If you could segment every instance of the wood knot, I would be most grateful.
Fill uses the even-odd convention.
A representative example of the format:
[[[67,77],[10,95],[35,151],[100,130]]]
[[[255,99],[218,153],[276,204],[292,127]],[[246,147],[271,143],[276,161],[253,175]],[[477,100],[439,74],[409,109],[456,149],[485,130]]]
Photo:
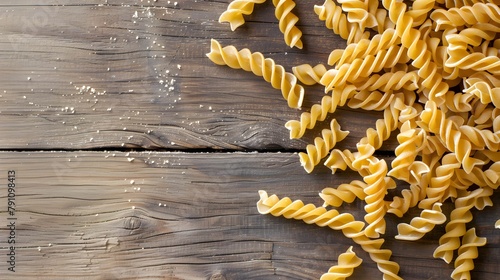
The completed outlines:
[[[123,224],[124,229],[130,230],[134,230],[140,228],[141,224],[141,220],[139,218],[135,217],[129,217],[124,220],[124,226]]]
[[[212,275],[209,279],[210,280],[226,280],[226,278],[220,273],[216,273]]]

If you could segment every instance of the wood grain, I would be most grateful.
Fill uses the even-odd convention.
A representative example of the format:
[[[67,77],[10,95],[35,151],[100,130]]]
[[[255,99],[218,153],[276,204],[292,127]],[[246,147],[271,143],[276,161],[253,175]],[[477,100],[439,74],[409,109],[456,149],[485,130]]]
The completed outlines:
[[[267,279],[317,279],[336,263],[338,255],[352,245],[364,262],[351,279],[381,279],[381,274],[367,254],[340,233],[295,221],[257,214],[256,204],[259,189],[321,205],[317,194],[322,188],[361,178],[350,172],[334,174],[321,165],[309,176],[303,171],[294,152],[303,150],[323,127],[308,132],[304,140],[290,140],[284,122],[300,117],[301,111],[288,108],[280,93],[260,78],[248,73],[213,64],[204,56],[209,50],[210,38],[216,38],[223,44],[259,51],[287,68],[304,63],[324,63],[330,51],[346,44],[324,27],[312,10],[314,3],[297,1],[304,46],[303,50],[291,49],[284,44],[270,1],[257,6],[245,25],[231,33],[228,24],[219,24],[217,19],[230,1],[193,0],[124,0],[1,0],[0,5],[0,210],[0,279],[208,279],[212,280]],[[393,259],[401,265],[401,276],[405,279],[448,279],[453,267],[431,257],[445,228],[441,225],[419,242],[394,241],[397,223],[419,214],[416,208],[400,220],[389,215],[385,247],[393,250]],[[487,246],[480,248],[473,279],[498,279],[500,234],[492,226],[498,217],[497,208],[490,207],[480,212],[473,212],[478,235],[489,238]],[[7,244],[6,170],[15,170],[17,175],[17,273],[5,276]],[[333,115],[350,135],[336,147],[353,149],[368,127],[373,127],[380,113],[341,109]],[[324,94],[322,87],[307,87],[303,111],[318,102]],[[341,209],[363,219],[364,203],[356,202]],[[390,161],[396,142],[391,137],[378,153]],[[500,197],[495,193],[492,201],[499,203]]]
[[[216,38],[223,43],[262,52],[290,71],[292,66],[304,63],[324,63],[330,51],[346,44],[315,17],[311,3],[298,3],[305,46],[303,50],[291,49],[284,44],[271,3],[256,6],[254,15],[247,17],[247,24],[231,33],[228,23],[218,24],[218,16],[226,9],[228,1],[178,1],[177,5],[172,1],[104,1],[2,1],[0,21],[0,123],[0,133],[8,136],[0,138],[0,147],[7,149],[85,149],[106,148],[268,150],[304,149],[306,143],[319,134],[320,129],[310,132],[305,139],[291,141],[284,122],[298,118],[301,111],[288,108],[279,90],[275,90],[261,78],[249,73],[215,65],[204,56],[209,50],[210,38]],[[342,145],[351,149],[363,135],[366,128],[373,125],[380,114],[341,110],[335,115],[351,134]],[[308,87],[304,110],[320,100],[324,93],[321,87]]]
[[[308,177],[298,164],[296,155],[288,154],[234,153],[230,154],[172,153],[35,152],[31,153],[1,152],[0,157],[0,171],[15,169],[17,178],[17,271],[13,279],[33,278],[44,279],[218,279],[316,279],[337,261],[337,256],[352,245],[364,262],[355,272],[353,279],[380,279],[381,275],[376,266],[359,247],[339,232],[286,219],[259,215],[256,208],[257,190],[264,189],[281,197],[290,195],[294,199],[302,199],[308,203],[322,204],[317,194],[323,187],[336,185],[354,178],[354,174],[347,172],[333,176],[326,170],[320,169]],[[393,259],[401,264],[401,276],[405,279],[447,279],[453,267],[431,257],[444,228],[440,226],[419,242],[394,241],[396,222],[402,221],[389,215],[385,247],[393,250]],[[473,279],[496,279],[500,272],[497,264],[500,260],[498,249],[500,241],[494,227],[495,211],[490,207],[479,213],[474,212],[475,220],[470,226],[475,226],[479,235],[489,238],[487,246],[479,248],[480,257],[476,262]],[[363,219],[363,203],[356,202],[341,209]],[[4,240],[6,212],[3,206],[0,212],[2,223],[0,234]],[[0,195],[2,203],[6,200],[6,189],[2,188]],[[5,276],[6,262],[1,260],[0,270]],[[6,172],[2,172],[0,180],[6,182]],[[414,209],[405,220],[419,213]],[[497,194],[493,202],[500,203]]]

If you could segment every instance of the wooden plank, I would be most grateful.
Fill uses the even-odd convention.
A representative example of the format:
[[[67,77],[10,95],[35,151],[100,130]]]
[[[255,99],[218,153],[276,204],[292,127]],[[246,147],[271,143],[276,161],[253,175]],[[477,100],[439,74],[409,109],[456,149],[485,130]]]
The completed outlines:
[[[259,215],[256,209],[257,193],[259,189],[311,203],[322,204],[317,194],[323,187],[337,185],[355,178],[355,173],[344,172],[332,176],[326,168],[318,168],[314,174],[306,175],[299,165],[295,154],[255,153],[168,153],[39,152],[27,153],[1,152],[0,157],[0,238],[0,269],[3,279],[37,278],[42,279],[295,279],[317,279],[336,262],[338,255],[352,245],[364,262],[355,272],[353,279],[380,279],[381,274],[365,252],[339,232],[286,219]],[[405,279],[448,279],[453,267],[431,257],[445,228],[441,226],[418,242],[394,241],[396,223],[402,221],[389,215],[385,247],[393,250],[393,260],[401,264],[401,276]],[[468,226],[476,226],[478,235],[488,238],[488,244],[480,249],[472,279],[497,279],[500,273],[499,235],[493,226],[497,216],[495,208],[489,207],[481,212],[474,212],[475,220]],[[16,273],[7,273],[7,241],[9,233],[6,226],[8,221],[6,184],[8,170],[15,170],[16,178]],[[363,203],[356,202],[341,209],[363,219]],[[500,199],[497,192],[492,200],[498,205]],[[418,214],[414,209],[404,220]]]
[[[312,132],[303,140],[290,141],[285,122],[299,117],[301,111],[288,108],[279,91],[274,89],[261,78],[249,73],[215,65],[204,56],[209,50],[210,38],[217,38],[223,43],[262,52],[290,71],[292,66],[300,64],[325,62],[330,50],[344,46],[344,42],[324,27],[324,23],[318,20],[312,9],[313,4],[299,2],[297,12],[301,18],[300,25],[304,33],[304,50],[291,49],[284,43],[270,2],[256,7],[254,15],[247,17],[247,24],[232,33],[227,24],[218,24],[218,17],[226,8],[230,0],[220,1],[170,1],[126,1],[8,0],[0,2],[0,55],[0,135],[0,146],[4,149],[56,149],[137,148],[262,150],[301,149],[319,133],[319,129]],[[351,134],[345,141],[344,148],[353,148],[368,126],[373,126],[380,114],[341,110],[335,115]],[[304,110],[320,100],[324,93],[322,87],[308,87]]]

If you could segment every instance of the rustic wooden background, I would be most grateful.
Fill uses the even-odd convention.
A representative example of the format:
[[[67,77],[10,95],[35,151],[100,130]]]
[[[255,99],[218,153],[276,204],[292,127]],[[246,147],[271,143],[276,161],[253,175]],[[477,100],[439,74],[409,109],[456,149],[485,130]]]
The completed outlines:
[[[350,181],[357,174],[346,172],[333,175],[323,166],[309,175],[300,167],[297,154],[319,131],[312,131],[302,140],[290,140],[284,123],[299,116],[301,111],[288,108],[280,93],[253,74],[214,65],[204,56],[209,50],[210,37],[223,43],[262,52],[287,68],[306,62],[313,64],[325,61],[331,49],[344,47],[344,42],[324,27],[311,8],[322,1],[297,3],[304,43],[304,50],[291,49],[283,43],[271,2],[256,6],[254,14],[247,17],[247,24],[231,33],[228,25],[216,21],[230,1],[194,0],[119,0],[1,0],[0,5],[0,179],[0,279],[318,279],[351,244],[364,261],[351,279],[382,278],[376,266],[363,251],[339,232],[285,219],[259,215],[255,206],[259,189],[321,205],[317,194],[322,188]],[[418,242],[395,241],[396,224],[418,214],[416,209],[400,220],[389,218],[386,247],[393,250],[393,260],[401,265],[401,276],[407,279],[448,279],[453,267],[431,257],[444,228],[440,227]],[[498,279],[500,272],[500,232],[492,226],[500,215],[493,206],[481,212],[474,212],[477,234],[488,238],[488,245],[480,248],[473,279]],[[7,211],[7,170],[15,170],[17,178],[17,252],[16,273],[7,272]],[[340,109],[334,116],[350,134],[338,147],[351,149],[381,114]],[[321,87],[309,87],[304,108],[319,101],[323,94]],[[394,142],[391,138],[378,154],[390,160],[393,155]],[[344,209],[362,218],[363,206],[359,201]],[[498,205],[500,198],[496,194],[493,199]]]

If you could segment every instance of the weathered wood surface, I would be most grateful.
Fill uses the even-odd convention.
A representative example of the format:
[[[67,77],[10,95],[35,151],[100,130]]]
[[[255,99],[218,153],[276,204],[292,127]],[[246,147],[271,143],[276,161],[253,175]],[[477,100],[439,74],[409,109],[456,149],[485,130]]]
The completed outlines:
[[[355,272],[353,279],[380,279],[381,275],[375,265],[359,247],[339,232],[295,221],[258,214],[256,204],[259,189],[317,204],[321,203],[317,193],[324,187],[338,184],[352,178],[353,174],[341,173],[334,177],[326,170],[306,177],[293,154],[268,154],[252,153],[212,154],[159,153],[45,152],[24,153],[2,152],[0,156],[1,182],[6,182],[6,170],[15,170],[17,178],[17,271],[14,278],[5,273],[6,263],[2,248],[0,271],[10,279],[34,278],[41,279],[161,279],[316,279],[337,261],[338,255],[352,245],[364,262]],[[401,264],[401,275],[406,279],[448,279],[453,267],[431,257],[444,228],[439,227],[421,242],[405,242],[393,240],[397,219],[389,218],[387,240],[384,246],[393,250],[393,259]],[[482,212],[474,214],[478,235],[488,237],[488,245],[480,248],[473,279],[496,279],[500,273],[498,248],[500,239],[493,226],[496,211],[490,207]],[[343,208],[362,219],[362,203],[354,203]],[[2,206],[6,199],[6,189],[2,188],[0,195]],[[0,215],[3,224],[6,220],[6,213],[3,206]],[[6,231],[2,228],[1,235],[4,243]],[[494,203],[500,203],[497,195]]]
[[[255,15],[249,17],[246,25],[231,33],[228,24],[218,24],[218,17],[226,8],[229,1],[216,2],[212,1],[167,1],[116,1],[10,0],[0,2],[0,123],[0,147],[8,149],[168,148],[176,149],[209,148],[237,150],[302,149],[308,139],[289,141],[288,131],[283,124],[288,120],[298,118],[301,111],[288,108],[279,91],[274,89],[261,78],[247,72],[213,64],[205,55],[209,50],[210,38],[216,38],[223,43],[262,52],[291,71],[291,67],[303,63],[324,63],[330,51],[344,45],[343,40],[338,38],[317,19],[312,9],[313,3],[298,3],[303,32],[304,50],[290,49],[284,42],[278,27],[271,2],[256,6]],[[352,133],[345,142],[345,147],[351,147],[364,133],[366,127],[375,123],[375,113],[360,114],[349,110],[340,110],[337,115],[341,124]],[[321,87],[309,87],[304,105],[304,110],[320,100],[324,93]],[[90,87],[89,91],[74,88],[83,86]],[[309,140],[317,135],[309,133]],[[91,95],[92,87],[97,92]]]
[[[330,50],[344,45],[314,15],[312,5],[322,3],[297,2],[305,50],[290,49],[284,43],[270,2],[256,6],[254,15],[247,17],[247,24],[234,32],[216,20],[230,1],[177,1],[53,0],[1,0],[0,8],[0,151],[0,210],[0,256],[6,257],[6,170],[15,169],[18,179],[18,271],[12,279],[44,278],[49,279],[257,279],[318,279],[352,243],[340,233],[295,221],[258,214],[255,205],[258,189],[319,204],[318,191],[327,186],[334,186],[358,177],[352,173],[331,174],[324,166],[308,176],[301,168],[293,151],[302,149],[319,131],[313,131],[303,140],[289,140],[284,123],[299,116],[301,111],[288,108],[280,93],[254,74],[215,65],[205,58],[212,36],[223,43],[262,52],[287,68],[303,63],[324,63]],[[398,220],[392,218],[389,222],[386,247],[391,249],[405,279],[447,279],[453,267],[431,257],[444,228],[440,227],[420,242],[393,241]],[[493,226],[499,212],[490,207],[481,212],[474,212],[478,235],[488,237],[488,245],[479,249],[480,256],[473,274],[473,279],[496,279],[500,273],[498,269],[500,236]],[[352,133],[337,147],[352,148],[381,114],[340,109],[335,115],[343,127]],[[365,261],[355,272],[352,279],[379,279],[381,274],[368,256],[355,245],[354,249]],[[309,87],[303,108],[308,108],[324,95],[321,87]],[[363,204],[358,202],[343,209],[363,218]],[[132,151],[146,149],[176,149],[187,153],[149,153]],[[382,149],[382,154],[391,154],[395,145],[390,140]],[[6,261],[0,259],[0,280],[6,277]],[[224,153],[236,150],[266,151],[271,153]],[[194,153],[214,149],[222,153]],[[404,220],[418,214],[415,209]],[[500,198],[496,194],[493,201],[498,204]],[[48,152],[63,149],[67,152]]]

